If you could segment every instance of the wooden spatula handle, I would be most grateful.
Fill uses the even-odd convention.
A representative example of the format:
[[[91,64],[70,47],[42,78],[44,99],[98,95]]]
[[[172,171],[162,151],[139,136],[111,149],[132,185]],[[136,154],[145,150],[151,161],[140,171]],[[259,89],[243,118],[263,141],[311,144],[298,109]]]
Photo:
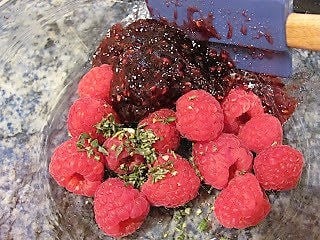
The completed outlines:
[[[305,49],[314,50],[320,50],[320,15],[312,14],[303,14],[293,13],[288,16],[286,24],[286,36],[287,44],[289,47]]]

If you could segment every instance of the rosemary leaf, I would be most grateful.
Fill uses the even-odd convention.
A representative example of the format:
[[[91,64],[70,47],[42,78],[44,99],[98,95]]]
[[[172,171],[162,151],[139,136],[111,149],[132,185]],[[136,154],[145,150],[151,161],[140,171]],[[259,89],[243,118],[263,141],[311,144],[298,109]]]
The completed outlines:
[[[122,125],[115,122],[115,118],[114,118],[113,114],[109,114],[106,118],[104,118],[97,124],[95,126],[97,130],[97,133],[102,134],[106,138],[108,138],[112,136],[116,133],[121,129],[122,129]]]
[[[147,166],[144,164],[139,164],[141,165],[134,166],[133,172],[126,174],[118,176],[126,182],[126,183],[130,184],[136,188],[140,188],[143,183],[146,182],[147,178]],[[124,169],[125,171],[125,166],[123,166]]]
[[[209,226],[208,221],[207,219],[202,219],[199,224],[198,226],[198,230],[202,232],[206,231],[207,230]]]

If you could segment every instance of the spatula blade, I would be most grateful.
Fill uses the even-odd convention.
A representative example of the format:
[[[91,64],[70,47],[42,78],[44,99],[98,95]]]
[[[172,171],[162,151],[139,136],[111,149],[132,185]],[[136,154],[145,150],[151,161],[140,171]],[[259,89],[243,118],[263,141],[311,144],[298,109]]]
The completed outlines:
[[[288,0],[175,0],[148,0],[147,3],[152,17],[156,19],[163,19],[181,28],[192,37],[202,40],[207,40],[221,44],[230,55],[238,68],[280,76],[286,77],[291,75],[292,61],[290,52],[286,44],[285,27],[286,19],[291,10]]]

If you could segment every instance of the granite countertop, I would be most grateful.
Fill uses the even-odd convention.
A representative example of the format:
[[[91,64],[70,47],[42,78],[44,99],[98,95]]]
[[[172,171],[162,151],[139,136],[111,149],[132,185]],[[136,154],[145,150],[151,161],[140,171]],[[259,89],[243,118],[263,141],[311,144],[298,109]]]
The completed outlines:
[[[49,216],[52,211],[51,199],[47,198],[46,192],[48,187],[47,159],[42,159],[48,124],[48,120],[52,118],[52,113],[60,103],[60,99],[74,80],[71,76],[81,76],[89,64],[90,57],[101,39],[112,24],[138,11],[133,2],[113,1],[68,1],[62,0],[38,1],[14,1],[6,0],[0,2],[0,153],[0,239],[69,239],[59,234],[56,225],[56,218]],[[308,82],[300,83],[298,90],[303,104],[299,107],[301,115],[297,115],[288,125],[288,139],[295,137],[302,131],[307,134],[299,140],[308,141],[309,150],[303,149],[308,162],[303,185],[313,188],[298,198],[309,205],[305,208],[298,205],[299,213],[298,220],[286,219],[289,223],[294,223],[292,229],[292,235],[287,235],[286,239],[309,239],[307,233],[315,239],[320,239],[319,230],[319,216],[313,214],[319,210],[320,203],[319,176],[311,175],[319,170],[319,165],[311,165],[308,161],[314,161],[319,152],[320,126],[320,118],[318,110],[320,100],[318,94],[314,91],[319,85],[320,55],[315,53],[303,51],[295,51],[295,59],[294,64],[296,71],[294,78],[299,79],[308,78]],[[244,232],[237,235],[241,239],[249,239],[253,236],[265,237],[258,232],[248,234]],[[294,198],[299,193],[293,193],[286,199],[293,209],[296,203]],[[303,144],[297,141],[290,142],[300,148],[304,148]],[[95,239],[87,236],[75,237],[75,239]],[[207,235],[202,239],[216,239]],[[283,235],[279,235],[278,239],[285,239]],[[282,233],[290,233],[289,229]],[[310,222],[304,222],[310,217]],[[308,123],[300,125],[304,121]],[[307,126],[307,131],[303,127]]]
[[[43,130],[47,123],[48,118],[56,104],[64,87],[71,81],[68,77],[78,64],[85,65],[110,25],[122,19],[128,15],[130,8],[120,1],[94,1],[94,5],[87,1],[65,1],[61,0],[45,1],[0,1],[0,69],[0,196],[0,239],[49,239],[53,234],[45,214],[48,212],[49,204],[44,198],[44,184],[41,178],[35,176],[39,173],[44,174],[46,165],[39,164],[39,157],[42,150],[43,140]],[[80,69],[82,75],[84,70]]]

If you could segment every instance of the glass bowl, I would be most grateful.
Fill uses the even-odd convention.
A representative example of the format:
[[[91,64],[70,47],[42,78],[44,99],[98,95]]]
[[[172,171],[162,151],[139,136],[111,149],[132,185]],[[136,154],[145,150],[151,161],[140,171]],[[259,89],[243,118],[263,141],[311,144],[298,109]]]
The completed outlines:
[[[0,3],[2,21],[0,42],[9,43],[2,51],[1,63],[8,72],[14,69],[19,73],[10,79],[13,89],[18,89],[15,97],[25,99],[20,102],[27,107],[21,107],[22,117],[17,126],[21,126],[23,136],[19,136],[12,149],[22,154],[23,164],[14,158],[12,168],[18,171],[15,180],[20,179],[9,187],[18,200],[16,205],[2,201],[4,206],[10,206],[10,211],[2,210],[8,218],[0,229],[0,235],[5,239],[110,239],[101,232],[95,223],[92,208],[92,199],[75,195],[58,186],[48,173],[48,164],[54,148],[68,138],[66,127],[66,115],[71,104],[77,98],[76,89],[81,76],[90,68],[90,60],[97,46],[112,24],[117,22],[128,23],[138,18],[143,18],[148,16],[144,3],[140,1],[39,1],[5,1]],[[213,198],[218,192],[202,187],[199,196],[185,207],[176,209],[154,208],[139,231],[123,239],[320,239],[320,216],[318,212],[320,207],[320,163],[318,159],[320,142],[320,114],[318,110],[320,103],[319,91],[320,83],[320,53],[298,50],[293,50],[294,76],[284,80],[291,88],[292,93],[299,101],[299,106],[294,114],[285,125],[284,142],[302,151],[305,158],[305,164],[301,181],[296,189],[286,192],[272,192],[268,194],[273,207],[267,219],[257,226],[244,230],[226,229],[220,226],[212,215]],[[199,223],[208,218],[210,225],[206,231],[199,231]],[[10,136],[11,129],[7,129],[7,136]],[[9,117],[3,121],[11,121]],[[20,144],[25,144],[22,150]],[[28,104],[34,108],[29,109]]]

